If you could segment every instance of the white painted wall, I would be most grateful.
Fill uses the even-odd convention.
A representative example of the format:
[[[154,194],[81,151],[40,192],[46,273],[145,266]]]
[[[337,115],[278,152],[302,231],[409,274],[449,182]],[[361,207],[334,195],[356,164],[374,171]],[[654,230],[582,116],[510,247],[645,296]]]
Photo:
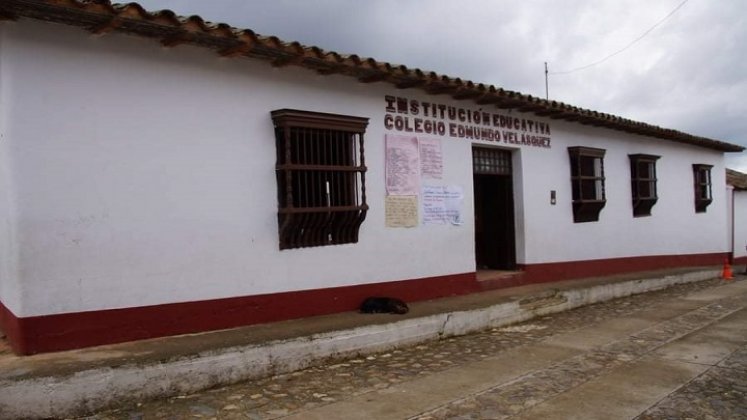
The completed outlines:
[[[187,47],[166,49],[151,41],[119,36],[93,37],[78,29],[27,22],[8,26],[8,66],[15,70],[12,82],[12,149],[18,194],[20,263],[24,282],[22,316],[187,301],[463,273],[474,270],[472,235],[467,229],[447,226],[424,229],[384,229],[383,128],[384,91],[341,77],[325,77],[297,68],[276,69],[263,62],[221,59],[203,50]],[[366,140],[366,160],[371,169],[367,179],[367,192],[372,208],[363,224],[359,244],[278,251],[274,136],[269,111],[285,107],[372,117]],[[470,179],[469,163],[456,166],[458,144],[445,144],[447,179]],[[343,269],[336,268],[340,261],[347,262]]]
[[[154,41],[116,35],[95,38],[78,29],[25,21],[4,24],[3,73],[14,88],[2,90],[8,106],[8,154],[17,204],[17,243],[20,280],[25,287],[0,293],[4,303],[6,294],[19,293],[22,305],[11,304],[17,316],[26,316],[169,303],[427,277],[475,271],[474,247],[471,140],[443,138],[444,185],[463,185],[465,225],[423,226],[412,229],[384,228],[384,95],[404,95],[414,99],[451,103],[446,96],[433,97],[380,84],[363,84],[342,76],[322,76],[299,68],[274,68],[260,61],[218,58],[212,52],[184,46],[167,50]],[[719,153],[663,141],[552,121],[553,149],[515,149],[517,226],[525,232],[517,235],[519,264],[655,254],[725,252],[724,188],[714,188],[714,202],[705,214],[694,215],[691,163],[714,163],[713,185],[723,185],[723,158]],[[278,251],[275,150],[270,110],[288,108],[370,117],[366,138],[367,192],[371,209],[362,227],[358,244]],[[573,224],[567,146],[583,146],[606,148],[607,204],[598,223]],[[650,218],[632,219],[627,153],[649,153],[663,155],[658,164],[660,200]],[[558,190],[558,205],[549,206],[549,190]]]
[[[12,162],[9,156],[9,126],[11,122],[8,116],[10,109],[9,93],[12,87],[8,82],[9,77],[8,70],[8,58],[5,49],[5,27],[0,24],[0,300],[10,311],[20,311],[21,305],[21,285],[17,271],[15,231],[13,185],[11,177],[12,173]]]
[[[525,260],[526,264],[619,257],[726,252],[727,225],[724,216],[726,212],[724,162],[722,154],[718,152],[640,136],[635,136],[604,129],[594,129],[562,122],[553,122],[553,149],[547,153],[523,153],[524,204],[523,208],[525,228]],[[588,146],[607,150],[604,161],[606,197],[607,201],[598,222],[573,223],[570,166],[567,147]],[[632,214],[629,154],[651,154],[661,156],[656,165],[658,180],[657,184],[659,199],[653,208],[651,216],[634,218]],[[695,214],[692,163],[712,164],[713,202],[704,213]],[[557,190],[557,205],[552,206],[549,199],[551,190]]]
[[[738,258],[747,256],[747,191],[741,190],[737,190],[734,194],[734,257]]]

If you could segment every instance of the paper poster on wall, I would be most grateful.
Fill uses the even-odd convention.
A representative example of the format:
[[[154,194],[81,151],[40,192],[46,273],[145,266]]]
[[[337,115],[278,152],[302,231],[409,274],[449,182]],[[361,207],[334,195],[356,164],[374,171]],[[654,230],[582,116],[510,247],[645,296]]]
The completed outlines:
[[[386,190],[388,195],[418,195],[420,183],[420,168],[418,140],[415,136],[386,135],[386,172]]]
[[[423,215],[423,224],[448,224],[459,225],[463,224],[462,206],[463,198],[463,191],[461,186],[423,186],[422,191]]]
[[[416,227],[418,224],[418,205],[417,196],[386,196],[385,203],[385,219],[386,227]]]
[[[419,138],[419,146],[421,169],[421,173],[424,178],[437,179],[442,179],[443,173],[443,159],[440,139],[424,138]]]

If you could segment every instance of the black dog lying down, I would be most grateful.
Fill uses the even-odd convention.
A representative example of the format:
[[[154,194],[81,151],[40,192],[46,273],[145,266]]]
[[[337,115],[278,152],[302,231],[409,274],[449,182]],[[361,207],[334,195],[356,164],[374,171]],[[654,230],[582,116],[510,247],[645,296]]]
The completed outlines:
[[[382,313],[403,314],[407,313],[409,309],[406,303],[400,299],[385,297],[369,297],[364,300],[360,307],[360,313]]]

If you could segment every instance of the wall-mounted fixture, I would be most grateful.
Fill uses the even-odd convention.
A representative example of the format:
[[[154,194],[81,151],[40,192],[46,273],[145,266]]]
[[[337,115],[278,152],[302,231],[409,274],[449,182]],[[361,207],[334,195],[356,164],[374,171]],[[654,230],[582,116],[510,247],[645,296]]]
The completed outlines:
[[[556,192],[555,190],[551,190],[550,193],[550,204],[552,205],[556,205]]]

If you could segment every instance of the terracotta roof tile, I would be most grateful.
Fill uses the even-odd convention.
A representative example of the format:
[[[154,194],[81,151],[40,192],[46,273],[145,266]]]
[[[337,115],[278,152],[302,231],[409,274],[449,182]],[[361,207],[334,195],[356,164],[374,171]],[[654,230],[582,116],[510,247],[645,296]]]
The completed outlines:
[[[274,66],[297,65],[325,74],[342,74],[366,83],[382,81],[403,88],[419,89],[432,94],[447,94],[458,100],[471,100],[479,104],[493,104],[499,108],[511,108],[555,119],[559,119],[699,146],[726,152],[740,152],[744,150],[742,146],[647,124],[554,101],[550,101],[493,86],[438,74],[433,72],[409,68],[355,55],[343,55],[314,46],[305,46],[297,42],[285,42],[273,36],[261,36],[248,29],[239,29],[223,23],[208,22],[197,16],[182,17],[169,10],[149,12],[137,3],[113,4],[107,0],[1,0],[0,5],[0,20],[9,19],[30,18],[81,27],[99,35],[115,31],[159,40],[163,45],[170,46],[186,43],[215,50],[220,55],[230,57],[244,56],[268,61]]]
[[[727,184],[732,186],[738,190],[747,190],[747,174],[730,169],[726,168],[726,180]]]

